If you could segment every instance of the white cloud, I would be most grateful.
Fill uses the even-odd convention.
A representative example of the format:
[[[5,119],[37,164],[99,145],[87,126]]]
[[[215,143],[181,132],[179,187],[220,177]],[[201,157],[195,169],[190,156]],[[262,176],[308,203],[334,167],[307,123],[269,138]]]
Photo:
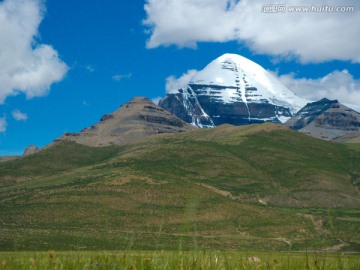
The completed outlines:
[[[13,96],[19,93],[24,93],[29,98],[37,97],[46,95],[53,83],[61,81],[68,70],[67,65],[60,60],[57,52],[50,45],[40,44],[37,41],[39,35],[38,29],[44,15],[45,8],[42,0],[5,0],[0,2],[0,104],[4,103],[5,99],[9,96]]]
[[[219,42],[236,41],[247,44],[254,52],[286,57],[296,57],[303,62],[320,62],[332,60],[348,60],[360,63],[360,27],[358,27],[360,19],[360,2],[356,0],[347,0],[339,1],[335,4],[333,0],[289,0],[286,7],[295,6],[354,6],[354,12],[341,13],[317,12],[304,12],[262,13],[263,4],[275,4],[266,1],[240,0],[148,0],[144,7],[147,14],[144,23],[148,28],[151,35],[147,43],[147,48],[154,48],[160,46],[176,45],[180,47],[196,47],[198,42]]]
[[[14,110],[13,112],[12,110],[12,115],[15,120],[20,121],[26,121],[28,118],[27,114],[23,113],[22,112],[18,110]]]
[[[301,78],[295,78],[294,74],[288,74],[279,76],[278,79],[287,87],[297,95],[304,98],[315,101],[325,98],[332,99],[338,99],[342,103],[346,104],[354,109],[359,110],[360,106],[360,80],[353,77],[346,69],[342,71],[335,71],[323,77],[315,79]]]
[[[6,117],[2,117],[1,119],[0,117],[0,133],[2,133],[6,131],[7,124],[6,119]]]
[[[199,71],[193,69],[191,70],[189,70],[180,77],[178,78],[174,77],[176,76],[171,76],[167,78],[166,79],[166,93],[168,94],[172,94],[177,93],[179,89],[186,87],[187,85],[195,74]]]
[[[131,73],[127,73],[129,74],[117,74],[112,77],[113,80],[116,81],[121,81],[123,79],[131,78],[133,74]]]

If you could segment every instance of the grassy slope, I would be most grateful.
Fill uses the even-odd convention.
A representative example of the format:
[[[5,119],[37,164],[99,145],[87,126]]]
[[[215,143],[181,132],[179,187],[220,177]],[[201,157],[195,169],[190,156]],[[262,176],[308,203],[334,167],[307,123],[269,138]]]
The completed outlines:
[[[64,171],[101,162],[113,157],[120,151],[121,147],[92,148],[70,142],[61,142],[63,143],[56,144],[36,154],[21,158],[5,163],[0,163],[0,168],[1,176],[19,177],[23,176],[35,178],[51,175]]]
[[[70,143],[61,144],[29,157],[18,160],[0,164],[0,177],[13,177],[21,178],[30,175],[34,180],[12,185],[3,186],[0,191],[0,249],[6,250],[47,249],[123,249],[131,248],[154,249],[199,248],[271,250],[331,249],[360,250],[360,234],[358,229],[360,220],[359,195],[353,185],[358,183],[360,171],[359,152],[350,150],[343,145],[317,140],[276,125],[266,124],[261,126],[238,127],[224,126],[211,130],[198,130],[184,134],[157,136],[132,146],[108,148],[90,148]]]
[[[32,269],[65,269],[69,270],[90,269],[137,269],[158,270],[167,269],[171,270],[186,269],[229,269],[248,270],[261,269],[274,270],[283,269],[302,270],[306,269],[311,270],[316,270],[320,269],[333,270],[343,269],[352,270],[358,270],[360,266],[360,257],[355,255],[311,254],[265,253],[218,252],[167,252],[159,251],[145,252],[133,251],[117,252],[112,251],[100,252],[56,252],[50,251],[47,253],[41,252],[22,252],[0,253],[0,260],[4,268],[9,269],[25,270]]]

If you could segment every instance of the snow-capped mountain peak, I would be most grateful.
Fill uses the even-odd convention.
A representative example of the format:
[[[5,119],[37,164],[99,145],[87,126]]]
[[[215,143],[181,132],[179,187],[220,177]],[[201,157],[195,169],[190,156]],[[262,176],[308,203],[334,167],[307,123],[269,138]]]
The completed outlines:
[[[295,113],[308,103],[308,101],[298,97],[283,85],[272,74],[256,63],[244,57],[234,54],[224,54],[210,63],[205,68],[194,75],[186,87],[178,90],[178,93],[170,94],[161,101],[160,105],[164,108],[175,114],[182,119],[199,127],[211,127],[226,123],[238,125],[267,122],[284,123]]]
[[[256,63],[242,56],[235,54],[224,54],[210,63],[201,71],[196,74],[191,80],[189,84],[205,85],[210,86],[221,86],[229,88],[223,92],[218,97],[221,101],[228,103],[237,101],[239,96],[231,88],[238,88],[242,93],[241,97],[243,102],[262,102],[263,99],[267,99],[271,103],[275,105],[283,106],[285,105],[290,108],[291,112],[295,113],[308,103],[309,101],[298,97],[278,80],[272,74]]]

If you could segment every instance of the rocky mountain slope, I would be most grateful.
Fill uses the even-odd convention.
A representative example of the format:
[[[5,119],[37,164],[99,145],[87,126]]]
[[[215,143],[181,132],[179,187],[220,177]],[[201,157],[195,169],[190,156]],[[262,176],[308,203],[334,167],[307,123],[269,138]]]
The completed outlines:
[[[225,54],[213,61],[201,71],[196,74],[185,88],[179,90],[174,94],[168,94],[165,98],[160,101],[159,105],[177,116],[181,119],[195,126],[202,127],[213,127],[226,123],[234,125],[242,125],[267,122],[279,123],[283,123],[304,106],[308,101],[298,97],[283,85],[272,75],[256,63],[239,55],[231,54]]]
[[[100,122],[90,127],[85,129],[78,133],[66,133],[61,137],[55,140],[56,142],[65,141],[71,141],[90,146],[101,146],[116,145],[128,143],[135,141],[141,138],[155,134],[166,133],[173,133],[182,132],[193,129],[194,127],[184,122],[162,108],[156,105],[147,98],[137,97],[123,105],[117,110],[111,114],[105,115],[101,118]]]
[[[360,114],[352,109],[338,102],[338,100],[329,100],[325,98],[317,102],[309,103],[286,122],[286,125],[294,129],[314,137],[329,140],[339,139],[341,141],[345,141],[348,136],[356,138],[360,129]],[[344,137],[343,140],[339,138]]]

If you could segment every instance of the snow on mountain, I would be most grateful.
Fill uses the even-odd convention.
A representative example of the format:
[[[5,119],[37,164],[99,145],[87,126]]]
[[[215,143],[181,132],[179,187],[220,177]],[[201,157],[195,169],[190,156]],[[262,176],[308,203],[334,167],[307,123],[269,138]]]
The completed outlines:
[[[235,54],[225,54],[212,62],[201,71],[196,74],[191,80],[189,84],[206,85],[211,89],[211,86],[221,86],[226,87],[226,89],[213,96],[225,103],[237,102],[239,95],[239,89],[241,92],[240,97],[244,103],[250,102],[261,103],[265,98],[274,105],[285,106],[289,107],[293,114],[310,102],[297,96],[287,88],[269,72],[254,62],[242,56]],[[254,88],[258,89],[255,92]]]
[[[200,127],[211,127],[226,123],[238,125],[267,122],[283,123],[309,102],[297,96],[278,81],[274,76],[259,65],[248,59],[239,55],[233,54],[225,54],[216,59],[192,77],[187,87],[178,90],[178,93],[168,95],[160,102],[160,106],[168,110],[187,122]]]

